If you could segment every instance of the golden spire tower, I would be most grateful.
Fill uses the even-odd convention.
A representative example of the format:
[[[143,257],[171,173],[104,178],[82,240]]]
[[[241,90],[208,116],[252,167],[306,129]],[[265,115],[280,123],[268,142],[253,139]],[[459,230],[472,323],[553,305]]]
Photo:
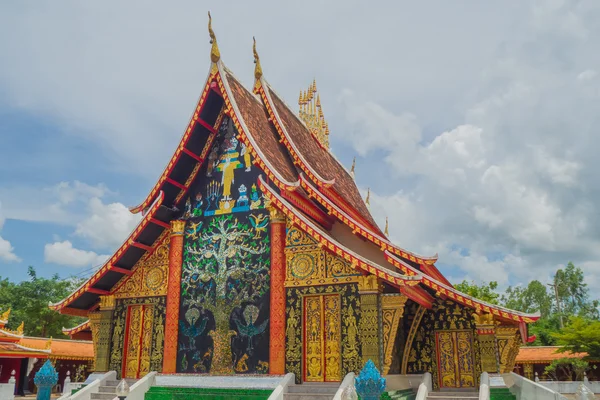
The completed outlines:
[[[299,100],[299,115],[311,132],[324,148],[329,149],[329,130],[328,125],[324,117],[319,94],[317,92],[316,80],[314,78],[313,81],[309,86],[307,91],[300,91]]]

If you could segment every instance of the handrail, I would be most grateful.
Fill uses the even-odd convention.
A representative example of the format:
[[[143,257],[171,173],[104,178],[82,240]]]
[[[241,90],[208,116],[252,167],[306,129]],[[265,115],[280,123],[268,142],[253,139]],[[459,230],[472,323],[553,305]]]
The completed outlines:
[[[295,377],[294,373],[287,373],[269,397],[268,400],[283,400],[284,394],[287,393],[288,387],[295,382]]]
[[[136,382],[131,386],[130,391],[127,397],[127,400],[144,400],[145,393],[149,390],[149,388],[155,384],[155,378],[158,373],[156,371],[152,371],[147,374]]]
[[[479,400],[490,400],[490,385],[489,376],[487,372],[483,372],[480,377],[479,398]]]
[[[566,400],[566,397],[562,396],[561,394],[535,382],[521,376],[513,372],[502,374],[502,376],[506,385],[509,389],[511,393],[517,397],[517,400]]]
[[[354,384],[355,376],[354,372],[349,372],[344,378],[337,391],[333,399],[334,400],[342,400],[342,396],[344,391],[347,387],[355,385]]]
[[[429,392],[433,392],[432,381],[432,377],[431,373],[427,372],[426,371],[423,375],[422,381],[420,385],[419,386],[417,394],[415,400],[426,400],[428,396]]]
[[[97,393],[99,388],[105,381],[110,380],[116,380],[116,371],[109,371],[86,386],[82,389],[78,391],[74,394],[67,397],[66,398],[70,400],[91,400],[91,393]]]

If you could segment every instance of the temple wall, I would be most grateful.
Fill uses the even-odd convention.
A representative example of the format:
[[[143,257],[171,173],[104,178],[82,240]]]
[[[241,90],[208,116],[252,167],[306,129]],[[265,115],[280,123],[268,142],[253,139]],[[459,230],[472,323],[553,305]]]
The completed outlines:
[[[208,158],[191,187],[181,218],[185,221],[179,314],[179,326],[176,361],[176,371],[181,373],[240,374],[264,374],[269,372],[269,352],[270,218],[256,181],[261,171],[253,165],[250,153],[238,139],[238,134],[228,117],[221,124]]]

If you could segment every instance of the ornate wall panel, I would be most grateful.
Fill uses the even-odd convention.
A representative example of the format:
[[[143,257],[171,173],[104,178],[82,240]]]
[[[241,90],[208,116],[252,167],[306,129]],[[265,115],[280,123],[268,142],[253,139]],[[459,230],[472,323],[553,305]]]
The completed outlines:
[[[111,349],[111,337],[113,329],[113,325],[112,320],[115,307],[115,300],[114,296],[102,296],[100,299],[100,306],[99,311],[90,312],[89,314],[95,350],[95,370],[100,372],[109,371],[109,357]]]
[[[148,256],[143,257],[134,268],[134,273],[130,276],[125,276],[117,286],[117,290],[113,293],[116,298],[134,298],[156,296],[163,296],[167,294],[170,236],[167,230],[159,240],[160,242],[155,251]]]
[[[517,326],[498,326],[496,329],[496,334],[498,349],[500,369],[500,373],[507,373],[512,372],[521,342],[520,334]]]
[[[472,344],[472,354],[474,385],[479,385],[478,380],[481,373],[481,361],[479,342],[475,336],[476,326],[472,316],[472,310],[448,300],[437,299],[432,309],[423,311],[423,315],[420,324],[409,332],[409,337],[413,334],[414,338],[410,347],[405,349],[404,354],[409,356],[406,361],[406,374],[415,374],[428,372],[432,374],[434,387],[439,389],[440,378],[439,374],[438,355],[436,349],[436,331],[470,331],[473,337]],[[458,358],[455,358],[455,363],[459,362]],[[463,349],[461,354],[466,354]]]
[[[374,362],[377,367],[381,369],[380,356],[379,303],[379,295],[371,293],[361,293],[360,298],[361,303],[360,334],[362,346],[362,361],[363,365],[370,359]]]
[[[387,375],[389,371],[392,361],[394,348],[396,340],[396,336],[404,310],[404,306],[407,300],[406,296],[399,294],[387,294],[381,296],[382,330],[383,354],[383,366],[382,371],[383,375]]]
[[[360,301],[357,284],[342,284],[338,285],[313,286],[307,287],[293,287],[287,289],[286,324],[286,371],[295,373],[297,383],[301,382],[305,370],[309,370],[311,376],[329,375],[332,379],[339,369],[339,380],[350,371],[358,372],[362,368],[361,350],[358,327],[360,323]],[[327,300],[330,295],[337,295],[340,303],[339,314],[341,330],[339,332],[340,342],[336,338],[337,332],[335,327],[336,301],[330,300],[328,304]],[[313,363],[313,370],[314,374],[310,372],[312,355],[319,355],[319,346],[324,357],[334,358],[324,363],[317,359],[318,364]],[[316,318],[312,318],[310,303],[323,304],[322,312],[317,313]],[[339,356],[335,350],[339,342],[339,354],[341,354],[341,369],[337,368],[336,361]],[[309,299],[308,312],[304,316],[305,304],[305,299]],[[316,372],[317,366],[325,365],[325,371]],[[308,354],[309,362],[305,363],[302,356]],[[327,349],[327,337],[332,345]],[[324,324],[318,325],[322,319]],[[322,327],[323,331],[318,330]]]
[[[140,376],[150,371],[162,372],[163,351],[165,332],[166,297],[162,296],[153,297],[117,299],[114,313],[110,360],[110,370],[116,370],[120,376],[124,368],[123,364],[126,360],[125,371],[128,375],[135,374],[136,369],[140,371]],[[126,340],[132,340],[131,344],[126,346]],[[133,343],[135,338],[139,339],[137,344]],[[135,357],[136,361],[132,361]]]
[[[494,318],[492,314],[486,313],[472,315],[475,322],[477,330],[477,338],[480,344],[481,360],[481,365],[482,371],[493,373],[498,372],[498,362]]]
[[[286,286],[290,287],[295,286],[303,286],[320,285],[342,283],[352,283],[357,282],[361,274],[347,261],[321,249],[318,243],[296,227],[292,226],[288,229],[286,244],[286,262],[287,266],[286,275]]]
[[[238,139],[238,133],[227,116],[221,124],[206,163],[200,170],[185,202],[182,218],[187,220],[184,239],[177,361],[177,372],[225,374],[238,373],[269,373],[269,282],[270,260],[269,217],[262,194],[256,185],[260,171],[253,164],[250,152]]]

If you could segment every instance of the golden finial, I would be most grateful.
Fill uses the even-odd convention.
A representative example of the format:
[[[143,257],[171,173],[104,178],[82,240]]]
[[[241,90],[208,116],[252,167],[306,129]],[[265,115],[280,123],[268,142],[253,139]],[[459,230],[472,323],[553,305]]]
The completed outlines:
[[[256,80],[260,80],[262,76],[262,70],[260,62],[260,59],[256,49],[256,41],[254,37],[253,38],[253,49],[255,68],[254,75]]]
[[[384,231],[385,236],[389,236],[389,226],[388,217],[386,216],[385,230]]]
[[[312,92],[316,92],[317,91],[316,84],[316,78],[313,79],[312,88]]]
[[[369,207],[370,203],[370,188],[368,188],[367,196],[365,201],[366,205],[368,205]]]
[[[46,342],[45,346],[45,350],[50,350],[51,348],[53,338],[51,336],[47,342]]]
[[[4,321],[8,321],[11,312],[11,308],[10,308],[2,314],[0,318],[0,320]]]
[[[353,160],[351,168],[350,173],[353,178],[355,177],[355,171],[356,161],[356,157],[354,157]]]
[[[18,328],[17,327],[16,333],[19,335],[23,335],[24,331],[24,321],[22,321]]]
[[[317,94],[316,106],[317,108],[321,108],[320,96],[321,95]]]
[[[300,91],[298,102],[299,105],[301,106],[303,104],[302,91]]]
[[[208,27],[210,39],[210,43],[212,44],[211,51],[211,60],[213,63],[217,63],[219,61],[220,57],[220,52],[217,44],[217,40],[213,30],[212,29],[212,20],[211,15],[209,10],[208,15],[209,18]]]

